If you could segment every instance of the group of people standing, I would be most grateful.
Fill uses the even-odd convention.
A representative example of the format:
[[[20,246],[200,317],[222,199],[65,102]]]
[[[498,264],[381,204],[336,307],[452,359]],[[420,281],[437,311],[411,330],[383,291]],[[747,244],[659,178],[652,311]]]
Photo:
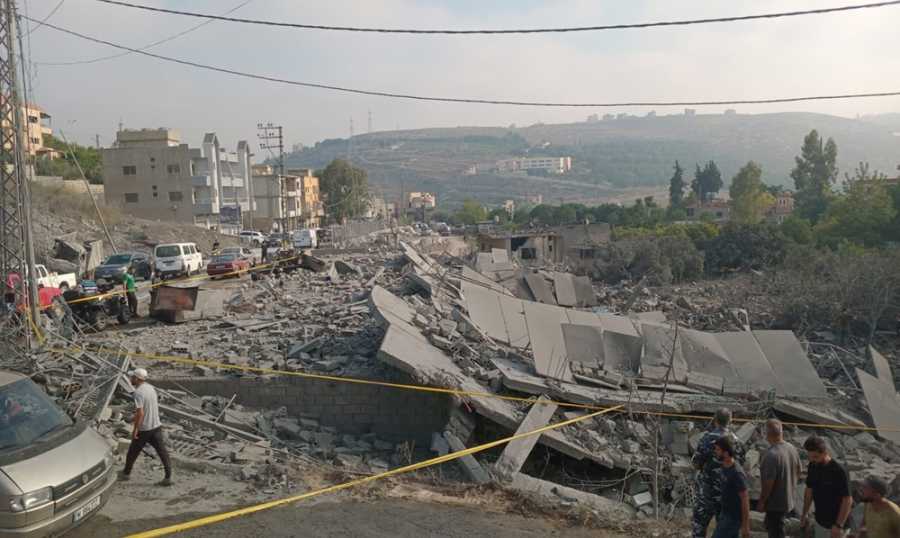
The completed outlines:
[[[764,524],[769,538],[786,537],[785,518],[799,513],[801,527],[815,538],[900,538],[900,507],[886,498],[889,490],[887,483],[878,477],[868,477],[861,484],[858,497],[867,504],[861,521],[850,522],[853,503],[848,472],[832,456],[825,440],[817,436],[808,437],[803,446],[808,458],[803,506],[796,506],[797,492],[802,470],[798,449],[784,440],[783,425],[778,419],[769,419],[764,427],[769,448],[760,461],[761,490],[756,510],[765,514]],[[695,500],[692,527],[693,538],[705,538],[712,518],[717,518],[713,538],[746,538],[750,536],[750,503],[748,479],[742,467],[746,455],[738,439],[729,429],[732,416],[729,409],[723,408],[715,414],[713,426],[701,439],[692,461],[697,472],[697,496]],[[814,506],[814,519],[809,517]]]

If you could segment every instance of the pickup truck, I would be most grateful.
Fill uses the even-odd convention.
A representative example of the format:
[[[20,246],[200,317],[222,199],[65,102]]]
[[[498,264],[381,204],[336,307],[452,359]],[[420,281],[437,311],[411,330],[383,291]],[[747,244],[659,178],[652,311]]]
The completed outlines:
[[[75,287],[77,283],[77,279],[75,273],[60,274],[53,272],[49,272],[45,266],[41,264],[36,264],[35,267],[38,278],[37,282],[39,286],[43,286],[49,288],[58,288],[62,291]]]
[[[7,275],[4,284],[4,301],[12,307],[16,308],[20,311],[24,309],[24,304],[13,305],[16,299],[15,292],[21,285],[21,280],[18,274],[12,273]],[[41,286],[38,290],[38,300],[41,308],[46,308],[52,305],[54,298],[61,296],[61,291],[58,287]]]

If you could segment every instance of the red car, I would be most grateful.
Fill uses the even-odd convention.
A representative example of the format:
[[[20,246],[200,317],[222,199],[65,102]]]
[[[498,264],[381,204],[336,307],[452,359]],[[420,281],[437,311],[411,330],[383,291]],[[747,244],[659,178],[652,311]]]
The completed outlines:
[[[250,269],[250,261],[234,254],[224,254],[215,256],[211,259],[207,265],[207,273],[210,277],[219,276],[235,276],[239,278],[243,272]]]
[[[15,290],[21,285],[21,277],[15,273],[11,273],[6,276],[4,287],[4,300],[11,305],[15,300]],[[61,290],[58,288],[39,286],[38,293],[39,304],[42,309],[47,308],[52,305],[54,298],[61,296]],[[22,311],[26,308],[25,304],[21,303],[16,306],[17,310]]]

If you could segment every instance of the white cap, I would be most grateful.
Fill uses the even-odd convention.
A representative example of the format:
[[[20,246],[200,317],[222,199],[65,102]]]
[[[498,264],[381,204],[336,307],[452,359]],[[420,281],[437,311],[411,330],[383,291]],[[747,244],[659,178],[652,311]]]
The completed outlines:
[[[129,372],[129,376],[135,377],[142,380],[146,380],[148,377],[148,373],[146,369],[142,368],[138,368]]]

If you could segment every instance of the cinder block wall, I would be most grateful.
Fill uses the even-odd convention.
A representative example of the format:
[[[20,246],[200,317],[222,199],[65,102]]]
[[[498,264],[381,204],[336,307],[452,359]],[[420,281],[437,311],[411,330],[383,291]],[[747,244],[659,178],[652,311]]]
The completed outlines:
[[[394,442],[415,441],[417,446],[430,446],[432,432],[443,432],[447,426],[452,400],[446,395],[385,387],[293,377],[283,377],[274,379],[206,377],[155,379],[155,384],[161,388],[175,390],[186,389],[200,396],[212,395],[230,398],[237,393],[236,403],[258,409],[274,409],[285,406],[291,416],[316,418],[322,425],[336,428],[339,432],[354,434],[374,433],[380,438]],[[397,379],[390,382],[409,383],[410,379]]]

